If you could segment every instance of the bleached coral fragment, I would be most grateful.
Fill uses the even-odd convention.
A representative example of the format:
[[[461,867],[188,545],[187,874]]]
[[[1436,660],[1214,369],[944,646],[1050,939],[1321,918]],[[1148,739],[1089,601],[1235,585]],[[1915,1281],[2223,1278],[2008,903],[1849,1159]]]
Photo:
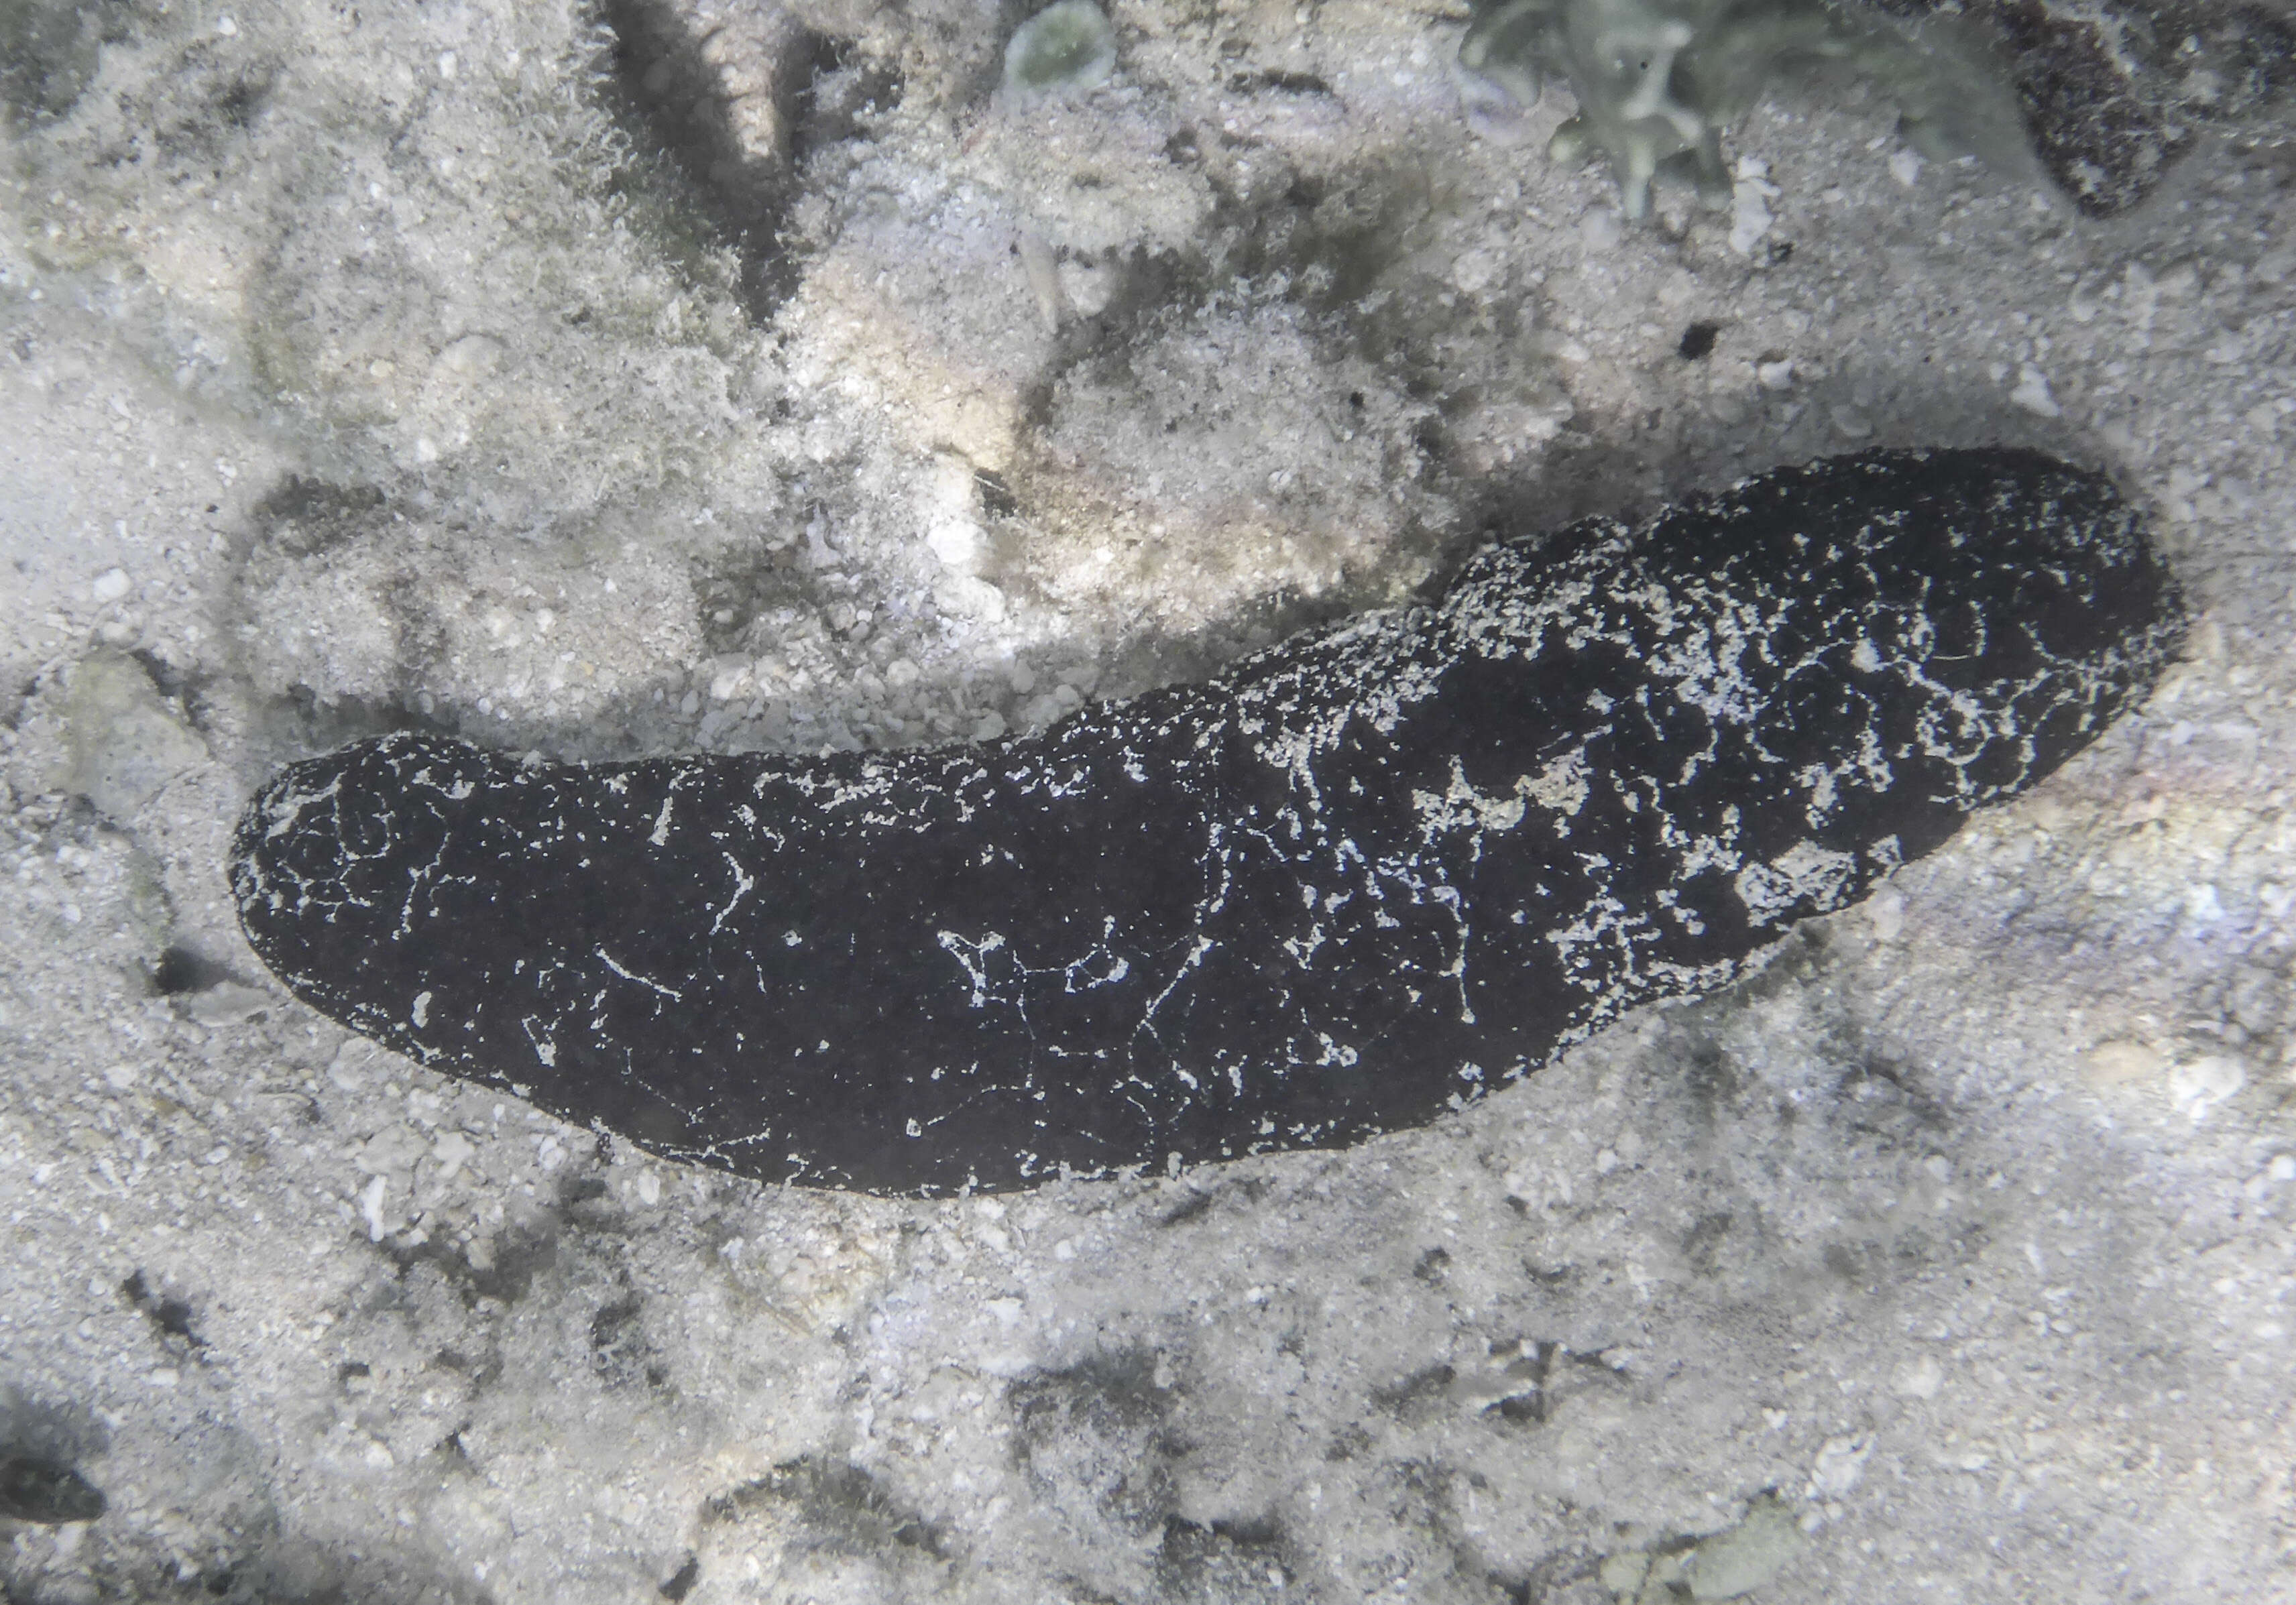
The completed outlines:
[[[1728,242],[1734,253],[1749,257],[1775,220],[1767,202],[1780,196],[1780,188],[1767,181],[1767,163],[1748,157],[1740,161],[1732,192],[1733,222]]]
[[[2060,416],[2062,410],[2054,397],[2046,374],[2034,364],[2028,362],[2021,365],[2018,381],[2009,398],[2016,405],[2039,416],[2052,418]]]

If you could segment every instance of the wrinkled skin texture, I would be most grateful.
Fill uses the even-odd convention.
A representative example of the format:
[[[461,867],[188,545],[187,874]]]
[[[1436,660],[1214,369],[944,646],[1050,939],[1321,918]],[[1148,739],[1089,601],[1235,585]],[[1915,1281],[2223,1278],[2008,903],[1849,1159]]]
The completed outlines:
[[[443,1071],[509,1087],[568,1119],[602,1124],[660,1153],[770,1178],[896,1193],[1022,1187],[1053,1176],[1345,1143],[1426,1121],[1516,1077],[1641,1001],[1722,987],[1796,918],[1842,907],[1983,807],[2028,789],[2098,734],[2159,674],[2182,631],[2174,585],[2107,482],[2026,452],[1872,453],[1772,473],[1631,529],[1604,520],[1485,550],[1432,608],[1372,615],[1250,657],[1211,681],[1082,710],[1036,738],[900,754],[702,756],[605,766],[529,765],[439,736],[394,734],[290,766],[252,801],[232,865],[244,929],[263,960],[311,1006]]]

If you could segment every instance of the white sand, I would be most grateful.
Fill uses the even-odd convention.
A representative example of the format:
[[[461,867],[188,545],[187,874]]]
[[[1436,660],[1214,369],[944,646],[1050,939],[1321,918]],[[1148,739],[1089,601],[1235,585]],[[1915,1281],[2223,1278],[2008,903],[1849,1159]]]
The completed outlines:
[[[1656,226],[1622,228],[1603,170],[1554,170],[1539,154],[1568,95],[1516,119],[1464,110],[1448,64],[1465,12],[1414,4],[1119,4],[1119,69],[1086,100],[1010,111],[988,95],[1011,18],[966,4],[820,0],[804,25],[853,45],[810,103],[774,91],[805,42],[795,14],[702,4],[678,14],[734,94],[724,138],[790,197],[791,268],[713,234],[695,190],[615,124],[609,35],[571,8],[207,2],[117,15],[116,42],[44,58],[69,111],[8,135],[0,194],[0,752],[8,893],[0,897],[0,1456],[76,1471],[109,1501],[94,1523],[0,1524],[0,1584],[21,1600],[985,1601],[1655,1601],[1750,1585],[1761,1601],[2296,1599],[2291,962],[2296,938],[2290,323],[2296,290],[2280,124],[2212,131],[2136,215],[2092,223],[2021,179],[1914,159],[1883,97],[1846,75],[1776,95],[1734,133],[1735,211],[1663,197]],[[1859,444],[2030,442],[2112,471],[2151,513],[2197,620],[2187,663],[2087,754],[1720,998],[1643,1014],[1464,1117],[1362,1148],[997,1200],[915,1205],[775,1190],[676,1168],[374,1050],[283,998],[239,940],[223,880],[230,827],[271,766],[414,710],[504,748],[570,754],[913,742],[1040,725],[1080,700],[1189,675],[1304,621],[1404,596],[1493,528],[1543,528]],[[811,118],[805,171],[776,176],[777,115]],[[861,117],[871,66],[898,70],[899,110]],[[148,978],[171,946],[203,986],[160,996]],[[1710,356],[1676,354],[1697,320],[1720,325]]]

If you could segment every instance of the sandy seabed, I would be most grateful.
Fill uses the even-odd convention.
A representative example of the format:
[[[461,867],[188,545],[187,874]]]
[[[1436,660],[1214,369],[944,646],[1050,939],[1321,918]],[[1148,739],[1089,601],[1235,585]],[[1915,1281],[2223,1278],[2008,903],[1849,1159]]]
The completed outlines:
[[[1569,90],[1526,111],[1463,88],[1452,63],[1466,12],[1433,4],[1119,4],[1118,70],[1089,94],[1017,104],[996,84],[1014,13],[964,5],[173,4],[11,11],[0,183],[0,841],[1,1586],[14,1600],[1088,1601],[2239,1601],[2296,1600],[2294,826],[2296,505],[2292,152],[2248,12],[2090,13],[2023,47],[2027,86],[2121,73],[2112,120],[2030,94],[2044,162],[1939,160],[1901,140],[1889,88],[1834,68],[1781,86],[1730,132],[1731,203],[1662,192],[1654,218],[1626,224],[1606,171],[1546,160]],[[894,746],[1024,732],[1356,609],[1405,601],[1493,531],[1546,528],[1861,445],[2033,444],[2116,476],[2177,567],[2195,621],[2186,655],[2136,717],[1851,912],[1800,927],[1758,978],[1700,1003],[1648,1010],[1452,1119],[1358,1148],[995,1198],[910,1203],[781,1189],[686,1169],[387,1054],[287,1000],[239,938],[224,865],[243,799],[279,762],[411,720],[550,756]]]

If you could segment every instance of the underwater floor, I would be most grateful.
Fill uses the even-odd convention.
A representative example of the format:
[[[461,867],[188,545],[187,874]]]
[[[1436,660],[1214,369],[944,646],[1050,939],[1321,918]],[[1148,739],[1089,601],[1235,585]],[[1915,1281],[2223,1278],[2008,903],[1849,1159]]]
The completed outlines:
[[[2290,28],[2261,6],[1723,6],[1690,0],[1138,0],[1030,8],[968,0],[18,3],[0,9],[0,1593],[13,1601],[1428,1602],[2296,1601],[2296,151]],[[496,1085],[422,1067],[294,1000],[242,937],[229,872],[242,810],[283,764],[409,727],[543,760],[873,751],[1021,738],[1357,612],[1427,600],[1489,539],[1654,510],[1775,466],[1882,446],[2030,446],[2112,477],[2176,573],[2192,623],[2175,663],[2072,759],[1841,911],[1794,922],[1742,979],[1627,1013],[1520,1083],[1361,1144],[923,1200],[782,1185],[674,1161]],[[838,1003],[898,1021],[909,997],[878,974]]]

